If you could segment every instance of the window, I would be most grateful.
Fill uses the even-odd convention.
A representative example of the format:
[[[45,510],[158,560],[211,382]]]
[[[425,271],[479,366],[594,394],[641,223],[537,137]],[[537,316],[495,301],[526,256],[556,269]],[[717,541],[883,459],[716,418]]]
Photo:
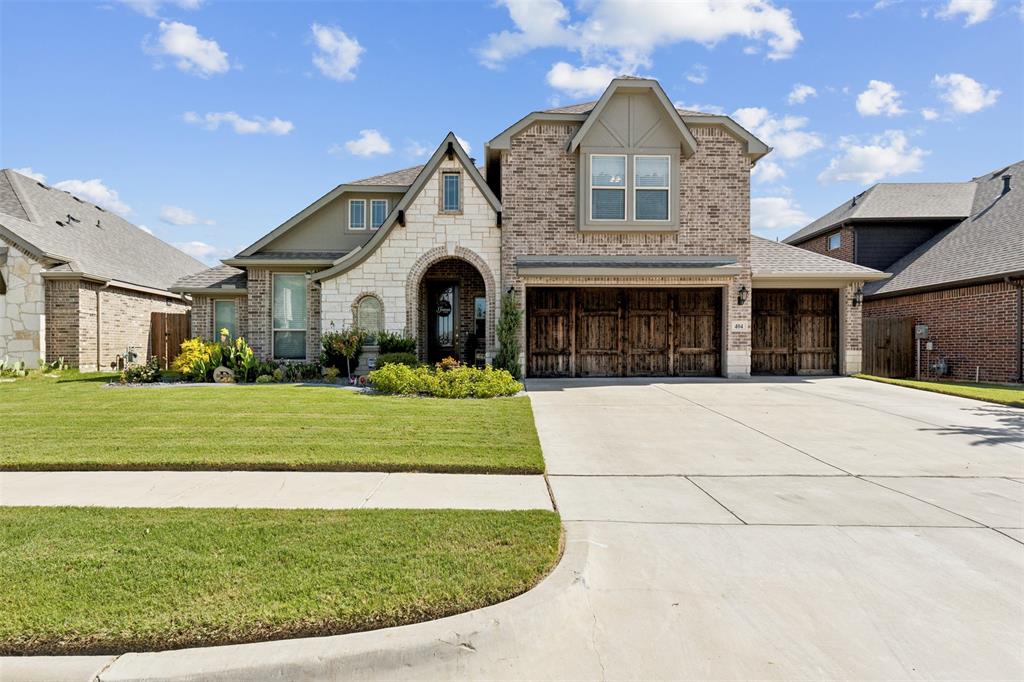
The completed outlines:
[[[360,298],[356,304],[354,318],[356,327],[374,336],[383,330],[383,324],[382,305],[380,300],[372,295],[367,295]],[[368,342],[373,343],[373,339]]]
[[[377,199],[371,201],[371,229],[377,230],[384,222],[388,213],[388,200],[375,200]]]
[[[474,299],[474,310],[475,332],[476,337],[481,340],[485,339],[486,335],[486,327],[487,299],[484,297],[478,297]]]
[[[442,204],[442,210],[445,212],[459,212],[461,208],[460,174],[456,173],[444,173],[442,176],[442,187],[443,191]]]
[[[670,156],[638,156],[634,157],[634,219],[639,220],[669,220]]]
[[[837,232],[829,236],[827,242],[827,250],[834,250],[840,248],[841,244],[842,244],[841,233]]]
[[[273,274],[273,287],[272,315],[273,323],[273,354],[275,359],[304,359],[306,354],[305,350],[306,334],[306,278],[304,274]]]
[[[219,338],[220,334],[220,330],[226,328],[229,333],[229,337],[233,339],[237,337],[237,309],[235,300],[214,300],[214,337]]]
[[[591,214],[592,220],[625,220],[626,214],[625,208],[626,182],[626,157],[622,155],[602,155],[592,154],[590,158]]]
[[[354,230],[363,230],[366,226],[366,201],[362,199],[354,199],[349,201],[349,229]]]

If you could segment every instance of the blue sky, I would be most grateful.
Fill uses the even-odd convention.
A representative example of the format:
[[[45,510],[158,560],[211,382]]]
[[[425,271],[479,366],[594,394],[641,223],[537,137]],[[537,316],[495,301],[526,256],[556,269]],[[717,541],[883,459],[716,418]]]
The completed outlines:
[[[0,164],[46,176],[45,180],[105,205],[208,262],[232,255],[339,183],[419,163],[451,129],[480,157],[485,142],[529,111],[594,99],[614,73],[655,76],[678,105],[730,114],[776,148],[754,174],[752,227],[763,236],[782,237],[877,181],[961,181],[1024,158],[1024,4],[1019,0],[938,0],[934,2],[791,2],[756,0],[631,3],[618,0],[471,2],[298,3],[134,0],[129,2],[4,2],[0,6]]]

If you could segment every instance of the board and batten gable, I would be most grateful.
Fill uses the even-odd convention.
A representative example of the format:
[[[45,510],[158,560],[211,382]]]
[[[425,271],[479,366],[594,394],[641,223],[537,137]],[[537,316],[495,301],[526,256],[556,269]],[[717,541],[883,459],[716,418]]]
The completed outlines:
[[[383,199],[388,201],[388,212],[394,207],[403,196],[402,192],[350,192],[346,191],[261,248],[260,252],[300,251],[305,252],[348,252],[358,247],[367,241],[374,231],[370,227],[370,201],[374,199]],[[365,228],[353,230],[349,226],[349,204],[351,200],[365,200]]]
[[[405,210],[405,226],[395,223],[374,251],[351,268],[321,282],[322,330],[350,328],[353,324],[353,304],[365,295],[374,295],[382,301],[384,326],[386,330],[418,335],[418,289],[422,275],[432,264],[449,257],[461,258],[476,267],[484,279],[489,310],[496,312],[500,287],[501,230],[497,227],[497,213],[456,156],[441,161]],[[441,211],[441,175],[453,171],[462,173],[462,211],[455,213]],[[489,314],[487,325],[488,349],[494,348],[493,314]]]

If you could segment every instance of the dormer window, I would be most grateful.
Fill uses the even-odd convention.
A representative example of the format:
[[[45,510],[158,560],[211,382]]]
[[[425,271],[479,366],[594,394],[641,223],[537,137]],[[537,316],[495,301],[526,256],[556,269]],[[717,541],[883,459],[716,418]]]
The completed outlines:
[[[363,199],[354,199],[349,201],[349,230],[364,230],[366,227],[366,201]]]
[[[388,213],[388,201],[375,199],[371,201],[371,229],[377,230],[384,222]]]
[[[634,157],[634,220],[669,220],[670,156],[643,156],[639,155]]]
[[[447,213],[458,213],[462,211],[461,200],[461,174],[456,172],[446,172],[442,174],[442,202],[441,211]]]
[[[591,220],[624,220],[626,216],[625,202],[626,190],[626,155],[608,155],[592,154],[590,161]]]

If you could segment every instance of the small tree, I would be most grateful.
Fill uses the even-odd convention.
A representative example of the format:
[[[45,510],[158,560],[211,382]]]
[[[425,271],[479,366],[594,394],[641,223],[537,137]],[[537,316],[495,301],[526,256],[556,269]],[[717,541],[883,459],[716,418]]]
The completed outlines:
[[[496,328],[497,339],[499,343],[499,349],[494,361],[494,366],[499,369],[505,369],[518,381],[521,377],[521,369],[519,361],[519,332],[522,321],[522,312],[519,306],[518,299],[514,293],[507,293],[502,296],[500,316]]]
[[[345,366],[348,377],[351,381],[352,364],[354,359],[358,366],[358,358],[367,339],[367,333],[359,329],[353,328],[340,331],[328,332],[322,336],[322,344],[324,351],[321,357],[321,363],[325,366],[336,366],[336,358],[340,356],[345,358]]]

